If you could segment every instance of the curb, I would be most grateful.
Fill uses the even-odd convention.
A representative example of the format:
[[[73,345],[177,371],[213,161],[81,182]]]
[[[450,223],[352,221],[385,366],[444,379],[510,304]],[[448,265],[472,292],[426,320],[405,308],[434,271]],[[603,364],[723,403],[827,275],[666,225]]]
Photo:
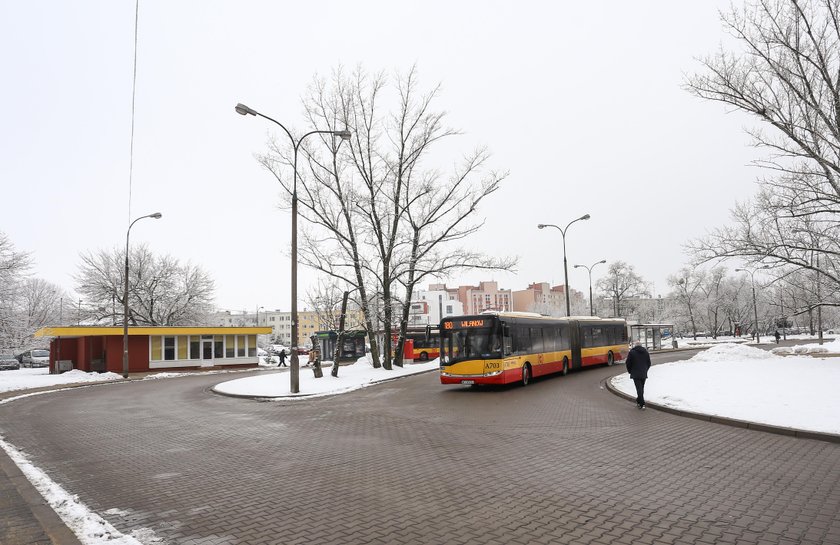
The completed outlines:
[[[798,429],[754,422],[700,413],[673,408],[646,401],[645,405],[660,411],[685,417],[746,429],[806,439],[812,439],[835,443],[840,443],[840,435]],[[604,380],[605,386],[613,394],[633,402],[636,398],[619,390],[612,385],[612,379],[619,375],[615,375]]]
[[[17,465],[4,450],[0,448],[0,479],[4,475],[14,487],[53,545],[82,545],[82,543],[47,502],[41,494],[22,472]]]

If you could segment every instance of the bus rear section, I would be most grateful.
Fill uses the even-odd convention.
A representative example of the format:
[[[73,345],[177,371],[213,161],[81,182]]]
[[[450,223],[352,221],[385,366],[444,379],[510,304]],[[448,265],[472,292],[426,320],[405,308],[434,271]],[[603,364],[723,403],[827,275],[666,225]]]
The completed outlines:
[[[406,335],[406,339],[412,340],[413,346],[410,354],[406,351],[406,357],[415,360],[423,361],[432,360],[439,357],[440,353],[440,337],[436,326],[434,327],[430,326],[419,330],[407,330]]]
[[[629,351],[629,345],[626,322],[620,319],[606,319],[594,318],[572,320],[573,328],[577,329],[580,352],[580,366],[584,367],[592,365],[606,364],[611,365],[625,359]],[[574,367],[578,366],[577,360]]]

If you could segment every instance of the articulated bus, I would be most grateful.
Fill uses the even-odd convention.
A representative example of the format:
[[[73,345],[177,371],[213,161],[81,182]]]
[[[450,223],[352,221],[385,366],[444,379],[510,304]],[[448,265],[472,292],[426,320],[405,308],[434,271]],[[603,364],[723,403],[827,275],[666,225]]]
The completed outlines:
[[[533,377],[557,373],[566,374],[570,371],[597,364],[612,364],[626,358],[629,348],[626,322],[622,319],[604,319],[593,317],[552,318],[530,313],[505,312],[446,318],[441,321],[440,379],[442,384],[462,384],[466,385],[522,383],[526,386]]]
[[[413,348],[410,354],[407,349],[404,357],[416,360],[425,361],[439,357],[440,349],[440,336],[436,325],[421,329],[407,330],[405,338],[413,341]]]

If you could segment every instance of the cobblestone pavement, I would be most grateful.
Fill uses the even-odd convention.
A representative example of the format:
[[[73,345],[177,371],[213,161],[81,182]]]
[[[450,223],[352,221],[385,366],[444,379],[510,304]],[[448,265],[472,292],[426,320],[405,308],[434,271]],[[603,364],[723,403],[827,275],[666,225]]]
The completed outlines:
[[[0,406],[1,433],[57,481],[123,532],[141,531],[143,543],[196,544],[522,544],[547,543],[644,544],[840,544],[840,444],[788,437],[705,422],[652,410],[637,411],[632,404],[607,392],[601,381],[623,369],[613,366],[539,380],[527,387],[481,389],[441,386],[435,373],[419,375],[334,397],[292,402],[259,402],[213,395],[207,388],[228,377],[204,376],[91,387],[37,396]]]

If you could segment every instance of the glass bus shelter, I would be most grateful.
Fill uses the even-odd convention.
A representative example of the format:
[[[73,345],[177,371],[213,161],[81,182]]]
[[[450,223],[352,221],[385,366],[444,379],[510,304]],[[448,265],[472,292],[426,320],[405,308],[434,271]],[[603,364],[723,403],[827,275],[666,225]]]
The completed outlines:
[[[671,347],[675,347],[676,340],[673,335],[673,324],[637,324],[629,326],[630,330],[631,345],[638,341],[649,350],[661,350],[664,341],[666,348],[670,343]]]

